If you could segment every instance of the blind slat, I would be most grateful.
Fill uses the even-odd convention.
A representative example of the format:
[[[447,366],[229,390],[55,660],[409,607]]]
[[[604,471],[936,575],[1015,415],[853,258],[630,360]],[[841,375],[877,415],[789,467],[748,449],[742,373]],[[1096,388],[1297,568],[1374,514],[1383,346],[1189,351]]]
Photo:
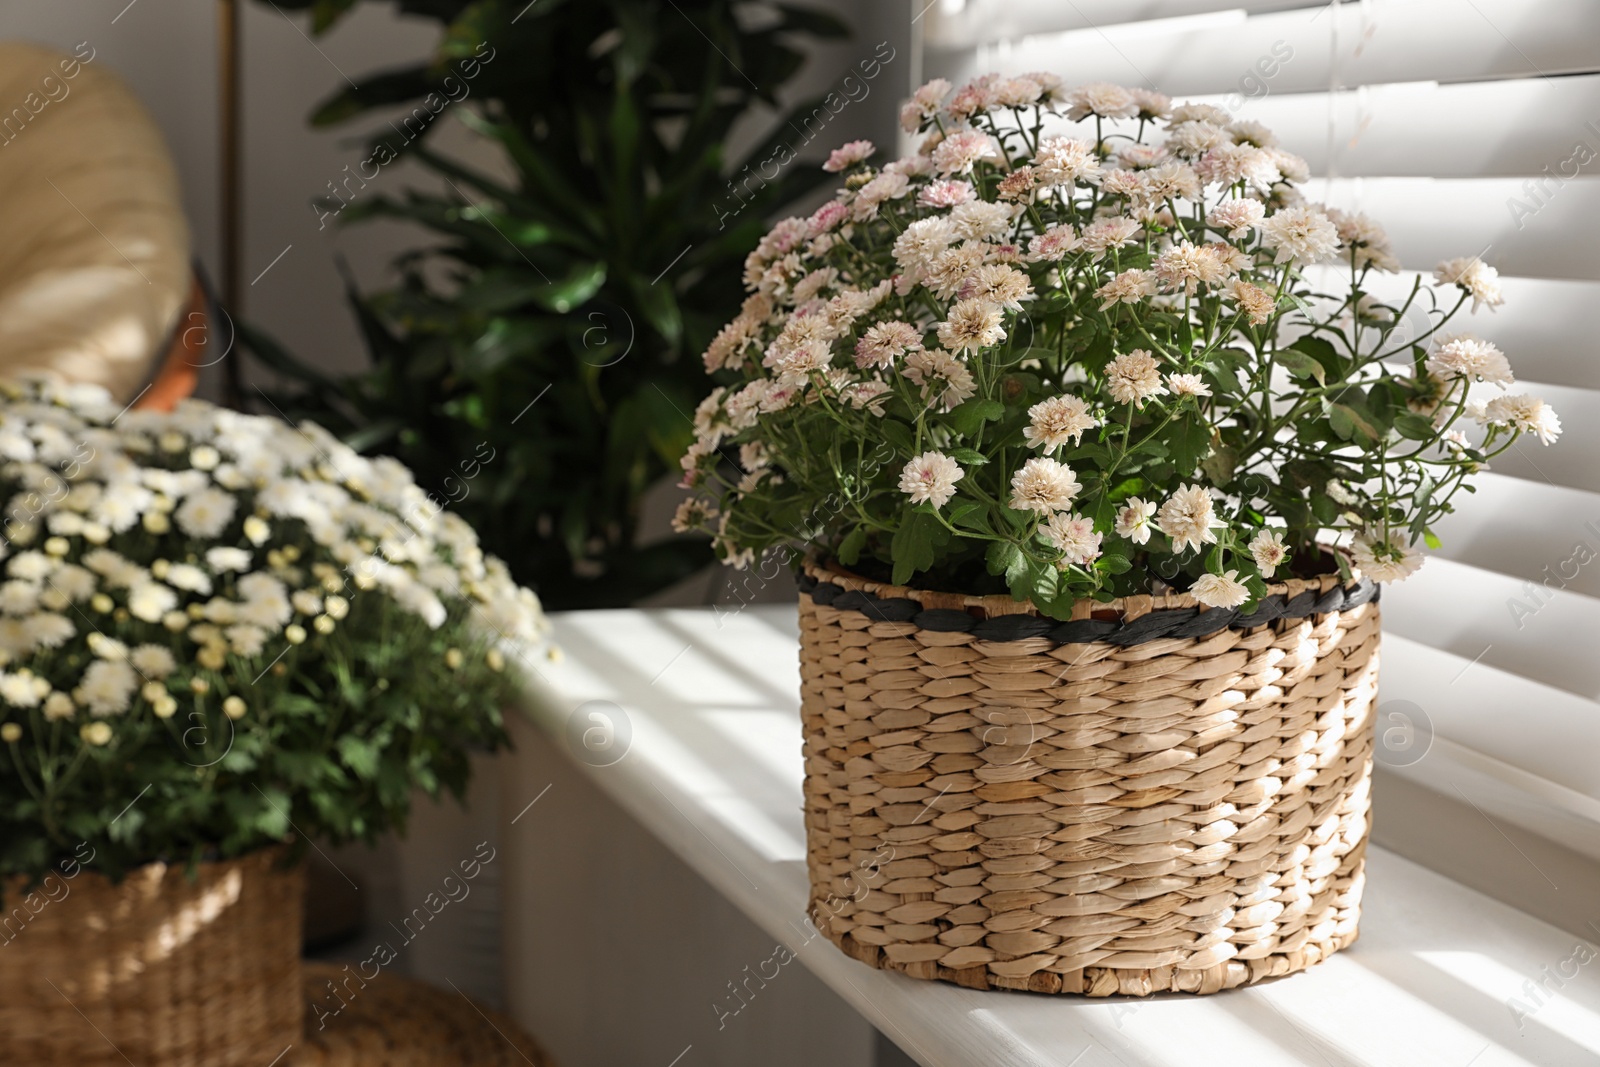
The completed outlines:
[[[1536,480],[1527,480],[1489,471],[1477,477],[1478,493],[1461,499],[1459,511],[1442,519],[1434,528],[1443,543],[1438,555],[1476,568],[1506,575],[1521,583],[1530,580],[1542,585],[1547,576],[1554,586],[1600,599],[1600,495]],[[1594,552],[1596,559],[1583,564],[1588,552]]]
[[[1075,84],[1099,80],[1153,88],[1175,96],[1244,92],[1259,83],[1272,93],[1326,91],[1332,83],[1336,53],[1338,78],[1345,86],[1420,81],[1460,82],[1596,71],[1600,66],[1600,5],[1586,0],[1428,0],[1377,0],[1369,5],[1318,6],[1256,15],[1230,25],[1198,28],[1180,25],[1163,34],[1157,26],[1118,26],[1110,19],[1093,28],[1040,36],[949,54],[929,53],[928,72],[960,80],[991,69],[1058,71]],[[1263,78],[1257,64],[1286,45],[1293,53]]]
[[[1550,196],[1557,195],[1561,179],[1600,172],[1600,75],[1577,76],[1458,84],[1415,82],[1374,86],[1340,93],[1278,93],[1238,103],[1236,117],[1263,122],[1287,146],[1307,160],[1314,173],[1346,176],[1519,177],[1541,175],[1548,167]],[[1210,100],[1227,107],[1226,97]]]
[[[1242,11],[1259,12],[1308,7],[1307,0],[1097,0],[1075,0],[1071,4],[1056,0],[983,0],[950,4],[947,0],[937,0],[925,15],[924,46],[939,49],[968,49],[981,44],[1036,35],[1091,29],[1102,26]]]
[[[1600,634],[1600,600],[1568,590],[1527,591],[1522,581],[1446,559],[1433,558],[1417,573],[1384,591],[1383,608],[1385,630],[1441,649],[1464,659],[1529,678],[1591,701],[1600,696],[1600,657],[1573,655],[1562,635],[1577,633]]]

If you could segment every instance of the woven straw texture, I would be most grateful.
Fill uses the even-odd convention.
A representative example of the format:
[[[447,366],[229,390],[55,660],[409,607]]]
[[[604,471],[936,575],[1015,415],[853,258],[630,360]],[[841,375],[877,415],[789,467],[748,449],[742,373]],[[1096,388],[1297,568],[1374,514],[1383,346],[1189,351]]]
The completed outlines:
[[[133,871],[119,886],[88,870],[68,879],[53,875],[28,895],[21,880],[9,879],[5,888],[5,940],[0,949],[0,1058],[9,1063],[85,1067],[134,1063],[146,1067],[262,1067],[301,1038],[299,966],[303,868],[281,866],[283,850],[273,847],[230,861],[200,864],[197,880],[190,882],[182,865],[151,864]]]
[[[867,611],[821,604],[800,595],[806,822],[813,920],[847,954],[873,966],[968,986],[1096,996],[1177,991],[1208,993],[1304,969],[1355,940],[1363,880],[1379,638],[1378,603],[1191,638],[1162,638],[1137,644],[1059,643],[1044,637],[986,642],[967,632],[876,619]],[[884,586],[809,562],[807,575],[849,590],[982,617],[1033,612],[1007,597],[973,598]],[[1156,611],[1198,607],[1186,594],[1078,607],[1083,619],[1115,608],[1129,620]],[[1339,584],[1333,577],[1275,585],[1274,592],[1327,594]]]
[[[483,1009],[463,996],[385,973],[364,981],[355,968],[309,963],[305,967],[306,1037],[285,1059],[283,1067],[519,1067],[555,1067],[534,1040],[503,1014]]]

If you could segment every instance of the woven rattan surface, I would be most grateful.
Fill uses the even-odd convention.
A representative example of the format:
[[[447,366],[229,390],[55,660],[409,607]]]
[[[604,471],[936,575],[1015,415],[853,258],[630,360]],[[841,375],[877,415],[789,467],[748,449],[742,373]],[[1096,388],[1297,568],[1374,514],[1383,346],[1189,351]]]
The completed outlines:
[[[232,861],[200,864],[197,881],[188,880],[181,865],[148,864],[115,886],[96,873],[79,870],[70,879],[54,874],[28,895],[16,878],[6,884],[4,944],[0,944],[0,1061],[27,1065],[124,1065],[130,1062],[150,1067],[262,1067],[300,1037],[302,1000],[298,981],[303,882],[301,867],[281,868],[282,850],[269,848]]]
[[[929,629],[815,601],[802,592],[800,605],[807,842],[813,919],[844,952],[870,965],[974,987],[1095,995],[1217,991],[1308,967],[1355,940],[1363,878],[1379,636],[1379,606],[1368,598],[1342,611],[1129,645],[1057,642],[1046,637],[990,642],[962,629]],[[1006,597],[970,598],[889,587],[808,562],[811,578],[881,598],[988,617],[1030,611]],[[1197,609],[1193,599],[1176,594],[1117,604],[1130,620],[1155,611]],[[1333,576],[1274,587],[1289,600],[1309,591],[1320,598],[1339,586]]]
[[[285,1060],[284,1067],[524,1067],[553,1067],[553,1063],[508,1016],[482,1008],[462,995],[382,972],[365,982],[356,968],[310,963],[305,966],[306,1036]]]

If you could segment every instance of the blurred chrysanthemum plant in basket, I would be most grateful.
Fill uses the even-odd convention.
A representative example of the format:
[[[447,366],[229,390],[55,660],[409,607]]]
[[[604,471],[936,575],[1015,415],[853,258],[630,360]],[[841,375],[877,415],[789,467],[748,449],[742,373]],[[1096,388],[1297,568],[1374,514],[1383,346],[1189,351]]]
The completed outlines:
[[[775,546],[802,546],[896,583],[978,594],[1004,588],[1060,619],[1079,601],[1180,588],[1209,606],[1247,606],[1264,595],[1267,580],[1353,566],[1379,582],[1409,576],[1469,477],[1527,433],[1552,443],[1561,426],[1541,400],[1509,391],[1513,372],[1494,344],[1446,329],[1464,310],[1501,304],[1496,272],[1477,258],[1451,260],[1387,302],[1368,287],[1374,273],[1399,269],[1385,233],[1372,219],[1304,201],[1307,167],[1264,128],[1211,107],[1103,84],[1068,90],[1052,75],[980,79],[952,94],[943,80],[923,86],[903,110],[904,129],[923,138],[917,154],[877,167],[869,142],[845,144],[826,164],[845,185],[811,217],[780,221],[746,262],[746,305],[704,354],[720,384],[697,410],[697,440],[683,459],[687,485],[701,491],[679,514],[680,525],[710,531],[719,556],[738,565]]]
[[[114,875],[142,862],[228,858],[295,834],[337,841],[368,838],[403,824],[413,789],[461,792],[469,750],[503,742],[500,708],[515,683],[507,661],[536,643],[545,626],[536,598],[513,583],[501,562],[483,554],[469,525],[431,503],[398,461],[361,457],[313,424],[299,428],[190,401],[170,415],[122,411],[98,388],[0,384],[0,496],[5,538],[0,550],[0,872],[42,874],[67,855]]]

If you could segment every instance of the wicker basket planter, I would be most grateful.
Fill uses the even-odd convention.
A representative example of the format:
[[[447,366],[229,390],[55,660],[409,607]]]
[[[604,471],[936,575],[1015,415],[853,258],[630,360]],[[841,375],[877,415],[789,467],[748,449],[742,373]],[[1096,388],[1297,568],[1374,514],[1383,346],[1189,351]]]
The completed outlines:
[[[813,920],[842,950],[868,965],[968,986],[1096,996],[1177,991],[1209,993],[1304,969],[1355,940],[1362,892],[1379,641],[1377,590],[1369,581],[1343,588],[1336,577],[1282,583],[1251,618],[1226,609],[1201,610],[1189,596],[1139,597],[1109,605],[1080,604],[1073,622],[1052,621],[1005,597],[966,597],[884,586],[821,563],[805,565],[800,602],[807,842]]]
[[[230,861],[201,864],[197,880],[189,881],[181,865],[149,864],[115,885],[96,873],[81,871],[71,878],[51,877],[27,899],[20,880],[11,879],[5,887],[5,940],[0,945],[0,1028],[7,1062],[78,1067],[134,1063],[147,1067],[264,1067],[301,1038],[303,1002],[300,974],[302,868],[282,868],[282,850],[273,847]]]

